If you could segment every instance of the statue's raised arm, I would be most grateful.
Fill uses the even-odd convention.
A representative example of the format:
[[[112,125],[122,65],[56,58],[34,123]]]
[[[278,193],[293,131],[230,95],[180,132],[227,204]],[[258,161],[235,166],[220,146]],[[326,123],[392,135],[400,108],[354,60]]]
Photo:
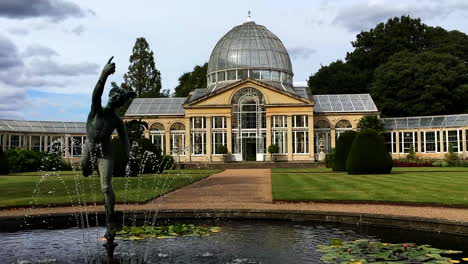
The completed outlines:
[[[90,116],[94,116],[95,115],[97,111],[101,111],[102,110],[101,99],[106,81],[108,76],[114,73],[116,68],[115,63],[112,62],[112,61],[114,57],[112,56],[108,61],[104,67],[98,80],[95,86],[92,97],[92,104],[91,109]]]

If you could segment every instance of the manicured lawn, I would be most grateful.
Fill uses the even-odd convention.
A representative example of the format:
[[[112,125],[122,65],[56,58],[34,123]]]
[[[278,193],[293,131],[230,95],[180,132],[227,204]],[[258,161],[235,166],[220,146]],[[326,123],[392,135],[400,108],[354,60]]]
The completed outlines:
[[[345,201],[366,201],[408,203],[433,203],[451,205],[461,205],[468,206],[468,168],[444,167],[446,168],[394,168],[392,174],[384,175],[349,175],[345,173],[333,172],[329,169],[272,169],[272,192],[274,200],[288,200]]]
[[[86,177],[81,176],[80,172],[37,172],[33,173],[22,173],[26,176],[10,175],[0,175],[0,207],[24,206],[37,205],[80,204],[98,202],[103,202],[103,197],[100,190],[100,182],[98,176]],[[113,178],[113,184],[117,202],[130,202],[145,201],[199,180],[221,170],[171,170],[159,175],[144,175],[140,177]]]

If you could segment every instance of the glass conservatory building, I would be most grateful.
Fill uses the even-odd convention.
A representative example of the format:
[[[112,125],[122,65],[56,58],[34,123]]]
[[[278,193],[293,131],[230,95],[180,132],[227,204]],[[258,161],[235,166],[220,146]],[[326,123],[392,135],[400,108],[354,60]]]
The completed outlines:
[[[326,152],[335,147],[336,140],[344,131],[357,129],[357,124],[363,116],[380,114],[370,95],[364,94],[312,95],[310,88],[293,86],[293,71],[289,55],[281,40],[265,27],[252,21],[248,21],[233,28],[222,37],[215,46],[209,59],[207,77],[207,87],[196,88],[185,98],[135,98],[124,116],[125,121],[139,120],[144,128],[143,136],[149,138],[164,154],[175,155],[180,162],[215,162],[223,160],[223,155],[219,153],[219,146],[226,146],[233,161],[266,161],[272,158],[267,152],[268,145],[276,144],[280,152],[274,155],[276,160],[293,161],[316,161],[321,146]],[[447,116],[392,118],[385,118],[387,147],[394,158],[404,158],[412,147],[423,158],[443,158],[450,145],[462,156],[466,158],[468,154],[467,146],[468,114]],[[85,122],[51,122],[0,120],[0,144],[4,150],[20,147],[38,151],[48,151],[59,149],[65,157],[79,158],[85,139]]]

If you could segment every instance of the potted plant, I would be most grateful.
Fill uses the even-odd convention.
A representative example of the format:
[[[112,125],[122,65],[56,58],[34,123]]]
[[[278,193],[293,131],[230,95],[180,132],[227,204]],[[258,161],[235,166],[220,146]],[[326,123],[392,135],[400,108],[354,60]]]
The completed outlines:
[[[271,159],[272,161],[276,161],[276,157],[273,155],[279,152],[279,149],[277,145],[273,144],[272,144],[268,146],[268,153],[272,154],[271,155]]]
[[[218,145],[216,149],[216,153],[218,154],[222,154],[223,156],[222,155],[222,160],[223,162],[227,161],[228,154],[228,150],[226,146],[224,145]]]

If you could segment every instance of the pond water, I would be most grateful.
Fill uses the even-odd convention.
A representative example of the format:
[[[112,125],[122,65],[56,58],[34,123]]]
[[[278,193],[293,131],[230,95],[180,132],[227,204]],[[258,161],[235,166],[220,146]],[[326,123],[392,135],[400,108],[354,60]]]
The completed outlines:
[[[372,239],[384,242],[397,243],[411,242],[421,244],[430,244],[436,247],[445,249],[462,250],[468,254],[468,237],[395,229],[302,222],[266,221],[249,221],[245,220],[231,221],[202,222],[196,219],[195,223],[204,223],[221,227],[221,232],[202,237],[185,237],[162,239],[154,239],[131,241],[117,241],[116,257],[134,263],[316,263],[320,263],[321,254],[315,250],[317,245],[328,244],[333,239],[349,240],[364,239]],[[38,263],[101,263],[104,252],[103,243],[100,239],[106,228],[100,227],[80,229],[76,228],[48,230],[38,230],[0,233],[0,263],[19,263],[23,264]]]

